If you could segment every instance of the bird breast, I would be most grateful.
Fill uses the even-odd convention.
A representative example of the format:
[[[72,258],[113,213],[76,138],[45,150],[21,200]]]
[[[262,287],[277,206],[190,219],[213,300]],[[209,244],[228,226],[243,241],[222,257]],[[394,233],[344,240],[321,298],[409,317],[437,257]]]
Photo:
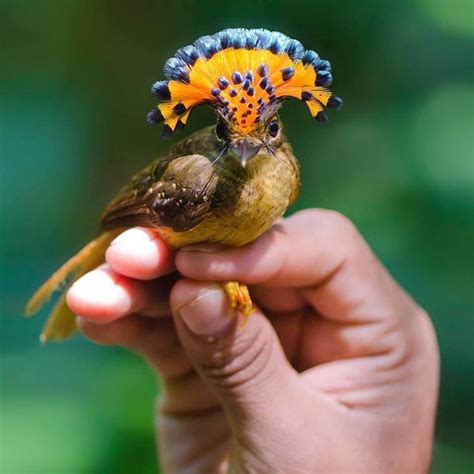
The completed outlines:
[[[289,146],[287,150],[279,150],[275,156],[264,154],[259,155],[252,159],[240,177],[236,179],[236,173],[228,166],[223,166],[219,173],[221,191],[214,196],[213,211],[196,226],[183,232],[177,232],[170,229],[158,229],[161,234],[170,245],[177,248],[194,243],[203,242],[210,242],[219,243],[230,246],[241,246],[254,240],[271,227],[275,220],[283,215],[291,202],[295,200],[299,187],[299,179],[298,166]]]

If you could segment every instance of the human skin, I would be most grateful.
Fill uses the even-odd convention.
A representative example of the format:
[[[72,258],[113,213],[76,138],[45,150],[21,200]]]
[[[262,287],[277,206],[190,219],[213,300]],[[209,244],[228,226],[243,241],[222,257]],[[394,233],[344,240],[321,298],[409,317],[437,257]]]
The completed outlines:
[[[198,245],[172,253],[151,229],[135,228],[122,233],[106,251],[106,264],[82,277],[68,290],[67,303],[78,316],[79,329],[91,340],[100,344],[116,344],[143,356],[162,378],[164,387],[157,405],[157,426],[159,454],[164,473],[229,472],[284,473],[421,473],[429,470],[439,379],[439,354],[434,330],[428,316],[389,275],[352,224],[338,213],[324,210],[306,210],[276,223],[270,231],[244,247],[233,249],[212,245]],[[225,294],[216,282],[234,280],[248,284],[257,309],[245,324],[229,308]],[[180,278],[169,275],[177,268]]]

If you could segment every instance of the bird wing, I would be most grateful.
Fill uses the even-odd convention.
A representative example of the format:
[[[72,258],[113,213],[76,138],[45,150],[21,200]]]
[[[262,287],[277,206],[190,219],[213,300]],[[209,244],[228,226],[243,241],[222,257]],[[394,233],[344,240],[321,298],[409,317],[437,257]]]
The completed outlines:
[[[123,188],[106,209],[101,222],[102,228],[106,230],[122,227],[140,226],[153,227],[168,227],[177,232],[188,230],[196,226],[210,213],[213,197],[217,186],[218,178],[213,168],[212,162],[205,156],[197,154],[192,154],[173,158],[167,158],[156,161],[133,178],[130,184]]]

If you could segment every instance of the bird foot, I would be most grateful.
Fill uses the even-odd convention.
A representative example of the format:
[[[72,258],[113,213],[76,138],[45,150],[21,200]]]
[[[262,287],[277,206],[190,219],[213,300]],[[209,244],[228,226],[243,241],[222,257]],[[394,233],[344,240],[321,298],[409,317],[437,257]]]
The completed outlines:
[[[239,313],[243,316],[242,325],[245,325],[249,316],[253,313],[254,309],[249,293],[248,287],[245,285],[235,281],[223,283],[223,287],[229,299],[230,307]]]

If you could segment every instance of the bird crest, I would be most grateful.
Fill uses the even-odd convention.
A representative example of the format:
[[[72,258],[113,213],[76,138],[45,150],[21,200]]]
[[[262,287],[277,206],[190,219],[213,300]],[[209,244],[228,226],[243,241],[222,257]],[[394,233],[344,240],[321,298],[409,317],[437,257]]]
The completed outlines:
[[[148,115],[148,121],[153,124],[164,122],[163,137],[167,136],[184,127],[192,109],[201,104],[210,104],[229,127],[241,135],[250,135],[258,123],[272,116],[279,108],[284,99],[295,98],[305,102],[312,116],[319,122],[324,122],[328,119],[323,107],[339,109],[343,101],[326,88],[332,83],[331,65],[328,61],[320,58],[316,52],[304,49],[301,43],[281,33],[260,29],[225,29],[213,35],[200,37],[193,44],[180,49],[165,64],[164,73],[167,80],[155,82],[152,87],[152,92],[158,100],[158,104]]]

